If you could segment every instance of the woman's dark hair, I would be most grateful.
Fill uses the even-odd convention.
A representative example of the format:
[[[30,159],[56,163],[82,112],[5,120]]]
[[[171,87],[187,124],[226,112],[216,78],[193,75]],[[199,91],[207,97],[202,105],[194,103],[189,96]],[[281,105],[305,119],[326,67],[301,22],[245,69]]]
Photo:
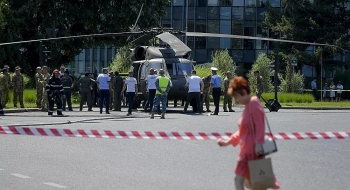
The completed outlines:
[[[233,95],[237,93],[241,95],[243,95],[243,91],[245,90],[249,95],[251,91],[250,88],[250,87],[247,81],[243,77],[237,76],[231,80],[231,81],[229,85],[228,94],[229,95],[232,97],[233,97]]]

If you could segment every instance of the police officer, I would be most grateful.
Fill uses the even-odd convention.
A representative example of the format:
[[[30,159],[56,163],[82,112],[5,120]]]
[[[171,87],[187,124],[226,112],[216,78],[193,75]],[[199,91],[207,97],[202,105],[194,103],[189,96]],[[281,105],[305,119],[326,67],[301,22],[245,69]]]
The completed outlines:
[[[217,71],[218,69],[214,67],[211,67],[212,72],[212,76],[210,84],[210,88],[212,91],[212,95],[214,100],[215,110],[212,114],[213,115],[218,115],[219,111],[219,106],[221,91],[221,87],[222,81],[221,77],[217,74]]]
[[[83,106],[86,101],[88,106],[88,111],[93,111],[92,108],[92,102],[91,91],[95,82],[90,76],[90,73],[86,72],[84,77],[80,78],[79,83],[78,81],[80,93],[81,100],[80,98],[80,111],[84,110],[83,109]]]
[[[64,91],[64,95],[65,95],[63,99],[63,111],[65,111],[66,104],[67,102],[68,106],[69,111],[73,111],[72,107],[71,98],[71,89],[73,86],[73,82],[72,78],[69,74],[69,71],[67,70],[66,69],[61,77],[61,81],[63,86]]]
[[[65,97],[63,88],[62,83],[59,77],[60,74],[58,70],[56,70],[58,69],[54,70],[53,75],[49,80],[45,87],[46,89],[49,106],[48,113],[48,115],[53,115],[54,102],[57,106],[57,115],[63,115],[62,112],[62,95],[64,99]]]
[[[227,71],[226,74],[226,76],[224,80],[224,101],[223,106],[224,112],[235,112],[232,108],[232,98],[228,93],[229,84],[232,78],[232,73],[229,71]],[[227,111],[227,106],[230,109],[228,110]]]
[[[171,88],[170,79],[165,76],[164,75],[164,71],[165,70],[161,69],[159,71],[159,77],[157,77],[156,82],[155,81],[157,91],[156,92],[156,96],[155,96],[153,109],[151,113],[151,119],[154,119],[154,114],[157,110],[160,104],[161,101],[162,103],[162,108],[161,119],[165,119],[166,106],[167,100],[167,96],[170,89]]]
[[[116,70],[113,82],[114,90],[114,110],[112,111],[121,111],[121,106],[122,96],[121,96],[124,83],[122,78]]]
[[[97,80],[97,84],[99,92],[99,98],[100,114],[102,114],[104,103],[106,107],[106,114],[110,114],[109,109],[110,91],[110,87],[109,87],[111,82],[108,73],[108,68],[103,68],[103,73],[98,75]]]

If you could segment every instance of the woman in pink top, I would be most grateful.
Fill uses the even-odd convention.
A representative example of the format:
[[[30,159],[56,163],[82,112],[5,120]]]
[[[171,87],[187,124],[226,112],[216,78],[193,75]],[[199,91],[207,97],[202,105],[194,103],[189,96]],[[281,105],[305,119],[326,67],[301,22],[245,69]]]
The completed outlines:
[[[235,178],[235,182],[236,190],[244,190],[244,184],[248,187],[250,187],[250,176],[248,164],[248,161],[257,159],[255,153],[255,142],[253,136],[253,132],[251,127],[250,116],[252,116],[252,120],[255,127],[256,143],[260,144],[264,144],[265,128],[264,115],[264,111],[261,105],[259,100],[256,96],[252,97],[250,95],[250,88],[248,82],[242,77],[234,77],[229,86],[228,93],[230,96],[234,97],[235,101],[246,106],[241,116],[238,121],[239,129],[227,140],[219,139],[217,143],[221,146],[226,146],[231,145],[235,146],[240,145],[240,150],[237,164],[235,170],[236,177]],[[280,187],[276,179],[275,182],[275,189],[278,189]],[[263,156],[258,158],[264,158]]]

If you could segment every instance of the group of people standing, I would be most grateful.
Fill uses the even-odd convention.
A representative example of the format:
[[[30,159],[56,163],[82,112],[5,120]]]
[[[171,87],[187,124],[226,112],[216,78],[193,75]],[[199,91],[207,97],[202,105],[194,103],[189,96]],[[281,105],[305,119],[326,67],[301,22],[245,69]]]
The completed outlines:
[[[5,108],[7,103],[9,100],[9,92],[10,88],[13,88],[13,98],[14,108],[17,108],[17,101],[19,101],[21,109],[22,108],[24,108],[23,98],[24,86],[24,78],[22,74],[21,73],[21,68],[18,66],[15,67],[15,72],[11,78],[10,73],[9,75],[10,67],[6,64],[2,70],[1,68],[0,80],[1,105]]]

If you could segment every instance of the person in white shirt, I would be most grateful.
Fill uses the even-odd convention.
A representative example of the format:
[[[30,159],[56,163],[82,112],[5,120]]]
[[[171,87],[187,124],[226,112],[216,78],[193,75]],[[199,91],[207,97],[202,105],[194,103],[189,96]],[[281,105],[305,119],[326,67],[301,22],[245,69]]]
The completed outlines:
[[[149,74],[146,79],[148,95],[148,99],[145,105],[144,110],[146,113],[149,105],[150,106],[150,110],[151,112],[153,108],[153,104],[156,93],[156,87],[155,83],[158,76],[155,73],[153,68],[151,68],[149,72]]]
[[[333,100],[334,97],[335,99],[335,91],[334,91],[336,87],[335,88],[334,82],[331,82],[331,85],[329,86],[330,92],[330,98],[332,102]]]
[[[336,87],[337,90],[336,101],[340,101],[341,100],[341,96],[343,88],[343,86],[339,80],[338,83]]]
[[[128,116],[132,114],[132,110],[135,97],[137,97],[138,91],[137,81],[136,78],[133,77],[133,71],[129,71],[129,76],[130,77],[126,78],[124,86],[122,91],[121,94],[123,94],[126,89],[127,94],[128,108]]]
[[[99,89],[99,93],[100,101],[99,99],[100,110],[100,114],[102,114],[103,106],[105,103],[106,109],[106,114],[110,114],[109,111],[110,92],[109,88],[110,84],[110,78],[108,74],[108,68],[103,68],[103,74],[99,74],[97,78],[97,88]]]
[[[188,87],[188,94],[183,113],[186,113],[189,104],[193,98],[196,98],[196,101],[198,113],[202,113],[201,108],[201,103],[200,94],[203,93],[204,84],[202,80],[199,76],[196,75],[196,71],[194,69],[191,73],[191,78],[190,76],[187,80],[186,87]]]

